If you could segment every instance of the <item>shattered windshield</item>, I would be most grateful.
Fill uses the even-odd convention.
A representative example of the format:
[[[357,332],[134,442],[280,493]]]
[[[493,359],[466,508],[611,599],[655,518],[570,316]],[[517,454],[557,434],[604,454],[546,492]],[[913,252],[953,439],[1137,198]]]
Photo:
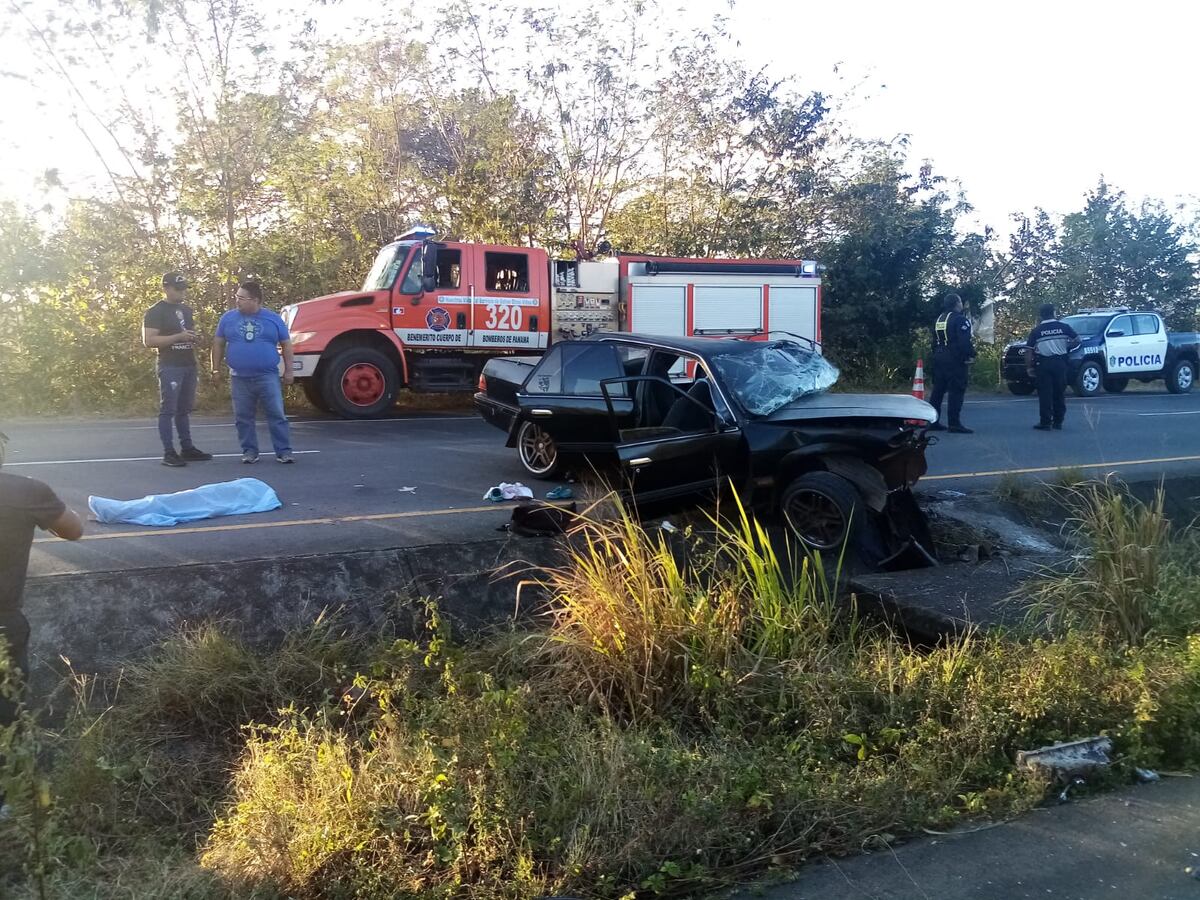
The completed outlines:
[[[817,352],[790,341],[755,343],[750,350],[744,343],[734,351],[712,355],[710,361],[724,384],[748,413],[757,416],[766,416],[801,398],[826,391],[835,384],[839,376],[838,370]]]

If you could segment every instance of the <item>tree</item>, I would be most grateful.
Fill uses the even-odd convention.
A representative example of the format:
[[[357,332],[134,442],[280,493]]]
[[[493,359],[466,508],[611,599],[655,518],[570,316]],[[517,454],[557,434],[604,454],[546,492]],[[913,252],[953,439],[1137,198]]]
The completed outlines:
[[[861,170],[849,177],[831,200],[830,219],[837,234],[821,252],[827,268],[824,284],[823,331],[829,354],[849,370],[864,372],[910,365],[915,332],[936,315],[937,259],[944,259],[955,241],[955,211],[942,179],[926,164],[915,178],[904,173],[902,156],[885,144],[864,160]]]

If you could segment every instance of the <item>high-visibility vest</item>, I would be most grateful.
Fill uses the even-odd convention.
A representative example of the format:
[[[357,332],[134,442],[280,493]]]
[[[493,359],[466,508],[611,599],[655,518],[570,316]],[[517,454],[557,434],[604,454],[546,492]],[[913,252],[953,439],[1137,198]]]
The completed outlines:
[[[949,346],[948,335],[948,323],[950,318],[953,313],[944,313],[936,319],[935,328],[935,347],[945,347]]]

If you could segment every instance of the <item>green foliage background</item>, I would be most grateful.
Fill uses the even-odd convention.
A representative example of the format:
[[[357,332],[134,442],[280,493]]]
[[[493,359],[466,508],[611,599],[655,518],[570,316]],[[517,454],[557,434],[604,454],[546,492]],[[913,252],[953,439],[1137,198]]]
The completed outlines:
[[[48,169],[22,201],[0,203],[0,413],[53,413],[153,408],[153,364],[139,341],[140,316],[157,297],[161,272],[181,268],[192,278],[200,328],[210,333],[239,276],[261,277],[275,306],[358,285],[379,246],[418,220],[455,239],[539,245],[567,257],[608,238],[619,251],[681,255],[817,258],[828,267],[824,295],[825,349],[857,383],[904,381],[927,341],[926,328],[947,289],[958,290],[975,310],[995,299],[999,338],[1020,334],[1047,298],[1065,307],[1122,302],[1160,307],[1178,328],[1192,325],[1197,307],[1197,248],[1179,213],[1151,200],[1136,207],[1101,179],[1070,215],[1020,214],[1006,248],[990,227],[976,228],[963,186],[910,159],[904,139],[882,141],[850,133],[839,113],[854,95],[828,96],[747,66],[720,19],[690,30],[675,27],[656,4],[627,0],[604,11],[578,14],[461,0],[378,12],[380,19],[325,39],[299,9],[262,2],[29,0],[15,3],[7,28],[40,50],[17,76],[41,91],[55,86],[73,96],[72,137],[92,146],[106,180],[84,189],[67,186],[63,173]]]

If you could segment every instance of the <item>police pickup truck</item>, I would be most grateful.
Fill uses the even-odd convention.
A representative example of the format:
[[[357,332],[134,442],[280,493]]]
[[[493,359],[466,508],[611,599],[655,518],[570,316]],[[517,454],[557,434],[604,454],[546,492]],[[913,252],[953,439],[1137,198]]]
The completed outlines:
[[[1087,310],[1060,319],[1074,328],[1082,343],[1068,356],[1068,380],[1077,395],[1094,397],[1102,388],[1109,393],[1123,392],[1132,378],[1146,383],[1163,378],[1170,393],[1185,393],[1191,390],[1200,364],[1200,335],[1195,332],[1168,333],[1165,322],[1158,313],[1119,309]],[[1036,390],[1035,381],[1027,374],[1023,340],[1006,345],[1003,361],[1003,374],[1011,393],[1018,395],[1030,395]]]

